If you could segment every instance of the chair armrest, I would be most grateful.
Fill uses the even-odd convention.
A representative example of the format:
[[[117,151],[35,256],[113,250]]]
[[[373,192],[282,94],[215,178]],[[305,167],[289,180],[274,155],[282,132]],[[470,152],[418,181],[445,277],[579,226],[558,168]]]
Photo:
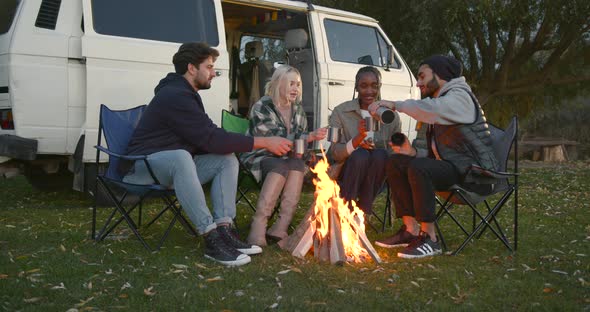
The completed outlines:
[[[502,172],[483,168],[477,165],[471,165],[468,170],[465,176],[464,182],[468,183],[485,184],[494,184],[498,182],[498,180],[506,179],[512,177],[518,176],[518,173]]]
[[[145,155],[122,155],[115,153],[104,147],[100,146],[93,146],[97,149],[111,156],[116,157],[121,159],[130,160],[134,160],[132,161],[138,160],[142,160],[147,159],[147,156]]]

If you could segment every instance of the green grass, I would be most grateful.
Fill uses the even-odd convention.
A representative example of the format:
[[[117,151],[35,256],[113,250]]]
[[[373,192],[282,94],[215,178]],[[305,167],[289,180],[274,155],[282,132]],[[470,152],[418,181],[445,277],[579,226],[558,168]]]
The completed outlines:
[[[565,311],[590,309],[590,216],[589,211],[590,167],[588,163],[579,162],[565,166],[522,169],[519,217],[520,240],[518,252],[511,254],[488,233],[470,245],[459,256],[446,256],[410,261],[395,257],[396,250],[377,249],[384,262],[380,265],[371,262],[338,266],[318,262],[310,256],[303,260],[292,257],[275,246],[268,247],[262,255],[254,256],[251,264],[237,268],[226,268],[203,258],[203,240],[189,236],[179,227],[175,228],[162,250],[156,253],[148,253],[135,238],[106,241],[98,244],[89,239],[92,203],[80,193],[42,193],[32,190],[22,177],[0,181],[0,309],[9,311],[26,310],[65,311],[72,308],[79,310],[145,310],[236,311],[274,309],[293,311],[456,310],[530,310]],[[251,211],[247,206],[240,204],[238,223],[240,232],[246,234]],[[309,206],[313,195],[312,188],[308,187],[301,202],[297,222]],[[446,221],[443,225],[448,243],[457,246],[460,238]],[[160,234],[164,224],[143,230],[153,242],[155,234]],[[391,234],[390,228],[383,234],[368,230],[368,236],[372,240]],[[511,212],[507,209],[501,212],[501,220],[510,222]],[[145,214],[154,214],[157,208],[154,202]],[[382,196],[376,206],[384,206]]]

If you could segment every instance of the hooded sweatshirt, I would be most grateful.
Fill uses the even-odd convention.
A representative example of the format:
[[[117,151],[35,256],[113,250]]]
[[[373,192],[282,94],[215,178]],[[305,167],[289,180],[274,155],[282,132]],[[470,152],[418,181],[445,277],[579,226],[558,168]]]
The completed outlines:
[[[215,154],[226,154],[234,152],[244,152],[253,150],[253,138],[244,135],[227,132],[215,125],[206,113],[200,96],[183,76],[175,73],[170,73],[161,80],[155,89],[155,96],[147,107],[133,134],[128,146],[127,155],[147,155],[161,151],[182,149],[187,151],[193,155],[210,153]]]

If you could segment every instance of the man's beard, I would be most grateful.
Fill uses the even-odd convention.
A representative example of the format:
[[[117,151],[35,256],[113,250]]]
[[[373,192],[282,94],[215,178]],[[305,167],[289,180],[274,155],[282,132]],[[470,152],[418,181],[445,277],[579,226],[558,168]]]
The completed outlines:
[[[210,89],[211,87],[211,83],[209,80],[205,80],[204,82],[199,81],[198,78],[195,78],[193,82],[194,82],[194,84],[197,88],[199,90],[203,90]]]
[[[421,94],[422,99],[430,97],[432,97],[437,90],[439,90],[440,86],[437,80],[436,80],[434,76],[426,85],[425,92]]]

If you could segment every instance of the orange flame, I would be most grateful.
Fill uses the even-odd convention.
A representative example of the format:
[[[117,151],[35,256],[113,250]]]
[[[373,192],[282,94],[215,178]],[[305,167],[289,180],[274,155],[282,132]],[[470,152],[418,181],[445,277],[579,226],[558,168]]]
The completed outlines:
[[[344,248],[348,261],[359,262],[369,258],[369,254],[363,246],[357,234],[352,228],[351,223],[358,224],[358,228],[364,232],[364,212],[358,208],[355,201],[351,201],[352,212],[349,207],[349,203],[339,196],[340,190],[338,183],[330,178],[328,174],[329,165],[323,148],[320,144],[321,151],[323,156],[311,170],[317,177],[313,181],[316,188],[314,212],[316,220],[316,232],[322,238],[326,237],[329,233],[329,209],[336,209],[341,229]]]

